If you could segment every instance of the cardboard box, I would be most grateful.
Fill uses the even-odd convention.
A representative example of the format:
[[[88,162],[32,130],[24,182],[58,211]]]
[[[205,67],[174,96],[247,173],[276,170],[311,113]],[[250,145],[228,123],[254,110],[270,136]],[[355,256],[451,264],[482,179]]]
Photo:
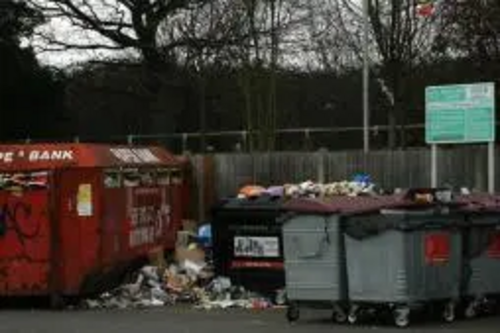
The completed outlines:
[[[189,245],[191,237],[192,237],[190,233],[186,231],[178,231],[177,234],[176,243],[176,247],[183,247],[187,248]]]
[[[176,248],[175,257],[176,261],[180,263],[185,261],[188,260],[197,263],[204,263],[205,261],[205,254],[203,250],[198,248],[194,248],[184,247],[179,246]]]
[[[161,269],[165,269],[167,265],[166,260],[164,254],[163,247],[156,247],[158,248],[153,248],[148,254],[150,264]]]
[[[182,221],[183,231],[189,232],[196,235],[198,230],[198,226],[196,221],[192,220],[184,220]]]

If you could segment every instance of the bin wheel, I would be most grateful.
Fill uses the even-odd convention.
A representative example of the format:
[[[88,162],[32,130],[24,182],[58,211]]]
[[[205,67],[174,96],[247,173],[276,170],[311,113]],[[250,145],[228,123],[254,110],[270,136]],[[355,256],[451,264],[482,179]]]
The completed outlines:
[[[394,310],[393,315],[395,325],[400,328],[405,328],[409,326],[410,324],[410,309],[406,308],[398,308]]]
[[[471,302],[467,307],[465,310],[464,314],[466,318],[471,319],[476,317],[478,313],[477,308],[477,304],[476,306],[475,302]]]
[[[349,315],[348,313],[347,319],[348,323],[353,324],[357,323],[359,319],[359,314],[360,306],[358,305],[352,305],[349,310]]]
[[[450,323],[455,321],[456,317],[456,307],[454,303],[452,302],[450,302],[445,305],[443,313],[443,318],[446,322]]]
[[[287,319],[290,323],[295,322],[299,319],[300,315],[300,311],[298,305],[293,303],[288,306],[286,314]]]
[[[358,321],[358,317],[357,313],[351,313],[349,314],[347,319],[350,324],[356,324]]]

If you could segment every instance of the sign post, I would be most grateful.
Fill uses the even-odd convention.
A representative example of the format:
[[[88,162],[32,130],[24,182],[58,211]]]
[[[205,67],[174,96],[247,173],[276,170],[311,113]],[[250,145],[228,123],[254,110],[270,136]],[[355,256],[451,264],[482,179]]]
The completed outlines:
[[[495,87],[495,83],[478,83],[476,84],[468,84],[437,86],[431,86],[426,88],[425,98],[426,104],[426,142],[431,145],[431,187],[437,187],[438,181],[437,167],[438,161],[438,144],[457,144],[488,143],[488,192],[493,193],[495,189],[495,179],[494,175],[495,161]]]
[[[489,142],[488,145],[488,192],[492,194],[495,192],[495,143],[493,142]]]
[[[438,177],[437,171],[438,171],[437,151],[438,147],[436,144],[432,144],[431,147],[431,185],[432,189],[437,187]]]

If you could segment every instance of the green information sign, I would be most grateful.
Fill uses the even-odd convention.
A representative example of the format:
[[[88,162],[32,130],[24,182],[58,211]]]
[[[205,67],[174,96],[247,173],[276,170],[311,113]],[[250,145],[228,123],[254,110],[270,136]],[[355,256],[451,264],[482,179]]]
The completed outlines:
[[[426,143],[431,144],[462,143],[476,143],[491,142],[495,140],[495,87],[494,83],[479,83],[477,84],[449,85],[443,86],[432,86],[426,88]]]

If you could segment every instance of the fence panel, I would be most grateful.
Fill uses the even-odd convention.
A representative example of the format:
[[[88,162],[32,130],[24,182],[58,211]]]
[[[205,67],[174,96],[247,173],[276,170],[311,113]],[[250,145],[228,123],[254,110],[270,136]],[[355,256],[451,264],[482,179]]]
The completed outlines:
[[[412,187],[430,186],[430,149],[410,149],[397,151],[374,151],[366,154],[361,151],[323,152],[282,152],[243,154],[214,154],[209,156],[211,163],[211,168],[207,169],[203,165],[201,156],[192,156],[194,170],[198,174],[195,178],[198,184],[204,179],[211,179],[211,185],[209,190],[214,192],[208,197],[218,198],[233,195],[242,185],[252,183],[261,184],[265,186],[276,184],[295,183],[307,180],[332,182],[351,178],[354,174],[362,172],[370,174],[374,182],[383,187],[392,188],[399,187],[403,188]],[[487,186],[487,148],[483,145],[457,145],[438,148],[438,179],[439,185],[465,186],[473,189],[486,190]],[[496,150],[496,157],[500,162],[500,151]],[[500,179],[496,179],[496,188],[500,188]],[[500,169],[500,163],[496,163],[496,174]],[[205,208],[209,207],[211,203],[206,203]]]

